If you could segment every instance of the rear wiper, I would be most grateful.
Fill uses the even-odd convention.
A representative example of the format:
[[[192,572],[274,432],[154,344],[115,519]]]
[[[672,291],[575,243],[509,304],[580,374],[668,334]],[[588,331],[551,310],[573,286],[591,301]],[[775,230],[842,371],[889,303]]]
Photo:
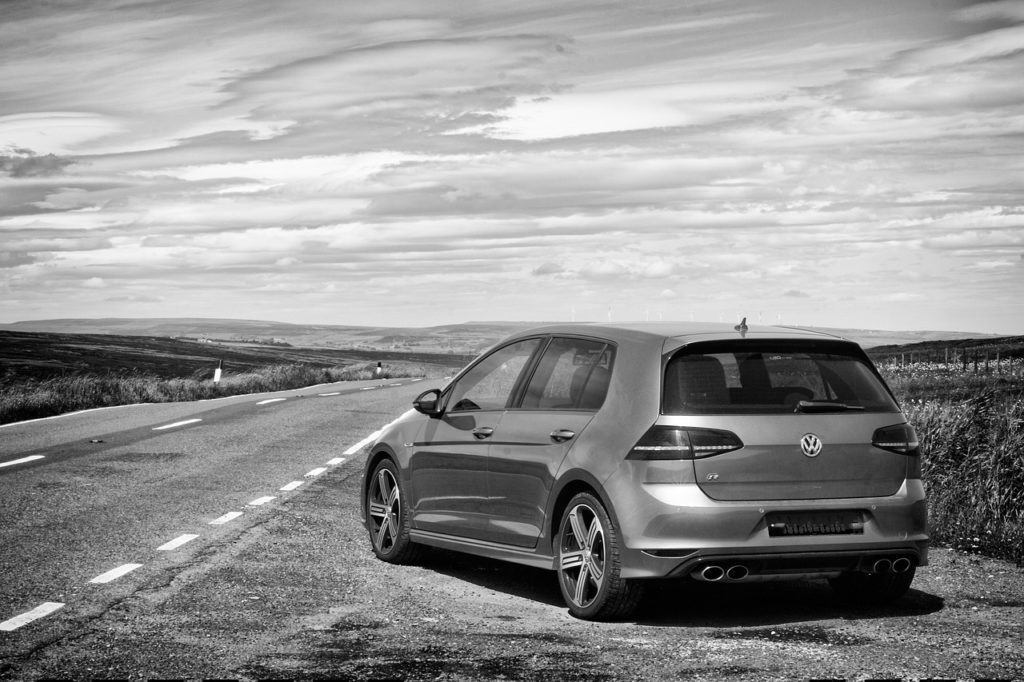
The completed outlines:
[[[859,405],[849,405],[844,403],[831,401],[807,400],[800,400],[796,406],[794,412],[803,413],[816,413],[864,410],[864,407]]]

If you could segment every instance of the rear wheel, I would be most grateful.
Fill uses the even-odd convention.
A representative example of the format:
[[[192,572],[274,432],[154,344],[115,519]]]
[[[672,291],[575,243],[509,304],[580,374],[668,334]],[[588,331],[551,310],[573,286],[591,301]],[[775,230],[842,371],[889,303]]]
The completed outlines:
[[[386,562],[399,564],[412,562],[418,555],[421,548],[411,541],[409,531],[410,523],[396,465],[389,459],[384,459],[375,467],[367,489],[366,510],[366,524],[374,553],[377,557]]]
[[[639,583],[621,578],[620,541],[617,531],[602,503],[593,494],[584,492],[573,497],[562,516],[558,536],[558,574],[560,589],[571,614],[581,619],[594,620],[610,620],[624,618],[634,610],[642,595],[642,587]]]
[[[852,605],[878,606],[894,602],[907,592],[914,578],[916,569],[912,567],[903,573],[875,573],[853,572],[844,573],[836,578],[830,579],[829,583],[835,594],[842,602]]]

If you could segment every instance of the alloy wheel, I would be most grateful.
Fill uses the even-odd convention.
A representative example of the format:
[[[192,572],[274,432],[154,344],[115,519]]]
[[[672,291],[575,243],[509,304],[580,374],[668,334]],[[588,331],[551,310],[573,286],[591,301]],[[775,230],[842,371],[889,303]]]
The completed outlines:
[[[370,522],[370,531],[374,547],[379,553],[388,554],[393,551],[399,538],[401,503],[399,487],[393,474],[388,468],[382,467],[378,469],[370,488],[368,500],[368,507]]]
[[[606,555],[605,531],[596,512],[586,504],[579,504],[570,510],[563,524],[560,555],[561,577],[564,583],[566,596],[570,598],[577,608],[586,608],[598,597],[605,579]]]

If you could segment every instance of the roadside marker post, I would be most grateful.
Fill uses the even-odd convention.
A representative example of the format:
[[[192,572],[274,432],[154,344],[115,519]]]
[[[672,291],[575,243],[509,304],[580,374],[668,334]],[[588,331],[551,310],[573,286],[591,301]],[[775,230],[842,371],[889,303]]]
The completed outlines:
[[[216,385],[220,382],[222,374],[222,360],[218,360],[218,366],[215,370],[214,374],[214,378],[213,380]]]

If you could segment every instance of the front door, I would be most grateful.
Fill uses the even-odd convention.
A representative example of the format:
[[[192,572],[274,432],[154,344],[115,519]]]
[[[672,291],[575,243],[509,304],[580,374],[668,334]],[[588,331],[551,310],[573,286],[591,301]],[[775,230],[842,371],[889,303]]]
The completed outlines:
[[[545,511],[555,478],[567,453],[603,403],[611,374],[614,349],[604,342],[588,339],[554,337],[547,346],[521,398],[507,410],[493,436],[489,454],[489,494],[487,540],[522,547],[534,547],[545,528]]]
[[[414,444],[409,466],[411,479],[412,522],[415,529],[469,538],[487,539],[487,456],[491,442],[523,370],[542,341],[535,337],[499,348],[479,360],[445,391],[440,403],[445,406],[442,418],[429,420],[420,441]]]

